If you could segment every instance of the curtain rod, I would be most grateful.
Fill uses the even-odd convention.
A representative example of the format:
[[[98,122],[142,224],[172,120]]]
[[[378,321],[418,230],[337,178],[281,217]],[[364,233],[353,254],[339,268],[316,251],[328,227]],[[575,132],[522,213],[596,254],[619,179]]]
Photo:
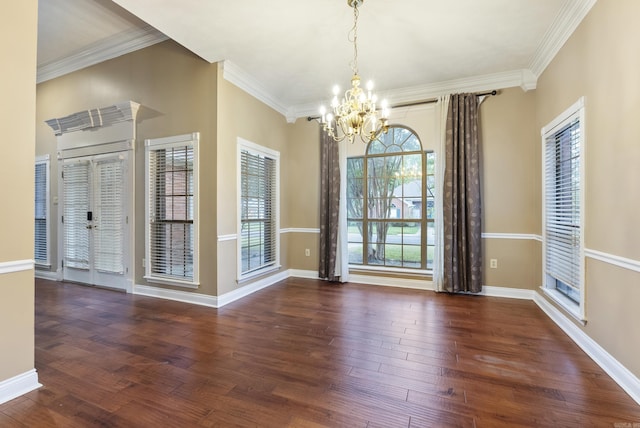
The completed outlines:
[[[390,109],[414,106],[428,104],[437,103],[439,99],[435,98],[436,99],[432,99],[400,104],[393,105],[389,107]],[[493,90],[488,92],[478,93],[474,94],[478,97],[485,96],[494,96],[498,94],[497,90]],[[308,121],[320,119],[320,116],[308,116],[307,119]]]

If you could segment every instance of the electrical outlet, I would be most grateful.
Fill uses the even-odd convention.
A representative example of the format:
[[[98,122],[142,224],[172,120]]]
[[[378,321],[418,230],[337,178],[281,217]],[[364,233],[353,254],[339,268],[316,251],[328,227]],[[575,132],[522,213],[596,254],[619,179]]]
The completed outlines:
[[[305,249],[305,256],[309,257],[310,255],[310,249],[306,248],[308,249]]]
[[[490,259],[490,268],[495,269],[499,268],[498,267],[498,260],[496,259]]]

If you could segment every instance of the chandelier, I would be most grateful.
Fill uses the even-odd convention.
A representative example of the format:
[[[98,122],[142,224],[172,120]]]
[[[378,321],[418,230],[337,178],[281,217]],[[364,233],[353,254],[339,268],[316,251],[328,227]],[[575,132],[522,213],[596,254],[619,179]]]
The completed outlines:
[[[357,28],[359,12],[358,7],[363,4],[364,0],[347,0],[347,4],[354,9],[354,24],[350,32],[350,39],[353,43],[354,53],[354,58],[351,64],[353,75],[351,79],[351,88],[345,92],[341,101],[338,97],[340,90],[338,86],[334,86],[330,113],[323,105],[320,109],[321,124],[325,132],[336,141],[347,139],[353,143],[357,135],[363,143],[368,143],[377,138],[381,132],[387,132],[389,111],[385,99],[379,104],[381,109],[377,110],[377,96],[372,93],[373,87],[373,81],[368,81],[366,88],[366,92],[360,87],[361,81],[358,71],[358,65]]]

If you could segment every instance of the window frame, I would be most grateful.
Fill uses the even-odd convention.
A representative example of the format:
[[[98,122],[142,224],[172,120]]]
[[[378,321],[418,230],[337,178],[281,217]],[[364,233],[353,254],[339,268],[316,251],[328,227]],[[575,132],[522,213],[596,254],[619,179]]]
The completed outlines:
[[[414,135],[420,145],[420,150],[382,153],[369,153],[371,143],[366,147],[364,155],[348,157],[347,166],[350,160],[361,159],[363,166],[363,197],[362,218],[347,217],[347,223],[356,222],[362,222],[362,230],[365,231],[369,227],[377,222],[395,223],[399,222],[410,223],[419,223],[421,231],[420,244],[421,253],[420,258],[420,267],[411,267],[404,265],[404,260],[400,261],[403,265],[369,264],[366,256],[367,238],[362,235],[362,263],[349,262],[349,268],[353,270],[362,270],[431,275],[434,269],[429,267],[428,250],[428,241],[429,225],[435,225],[435,218],[428,218],[428,205],[429,197],[428,176],[433,175],[428,173],[428,158],[431,154],[435,158],[436,154],[434,150],[425,149],[417,133],[412,129],[406,126],[397,124],[389,127],[390,129],[405,129]],[[370,177],[368,177],[368,159],[383,158],[389,156],[414,156],[418,154],[421,156],[421,202],[422,206],[420,218],[404,218],[370,219],[367,207],[367,188]],[[433,188],[434,198],[438,196]],[[347,169],[348,180],[351,175]]]
[[[51,218],[50,201],[50,156],[48,155],[36,156],[35,161],[34,174],[35,188],[34,201],[35,205],[34,210],[36,212],[38,201],[38,191],[37,187],[38,183],[35,179],[37,165],[44,165],[45,170],[44,185],[44,205],[45,213],[44,217],[45,223],[45,245],[46,259],[37,259],[35,249],[37,237],[35,233],[35,221],[38,220],[35,212],[34,213],[34,260],[36,268],[44,268],[46,269],[51,267],[51,237],[50,222]]]
[[[199,288],[199,237],[198,204],[199,194],[198,179],[199,175],[198,168],[199,161],[198,156],[198,149],[200,136],[198,132],[195,133],[145,140],[145,259],[143,264],[145,268],[144,278],[149,282],[180,286],[190,288]],[[153,204],[151,192],[152,184],[150,157],[150,152],[174,148],[189,147],[193,149],[193,185],[192,228],[193,236],[191,240],[191,246],[193,257],[193,273],[191,278],[168,275],[161,275],[152,272],[151,255],[152,229],[152,216]]]
[[[237,243],[237,280],[239,283],[255,277],[279,270],[281,268],[280,257],[280,152],[257,144],[238,137],[237,142]],[[268,158],[275,161],[275,188],[272,193],[271,210],[271,226],[274,230],[273,237],[274,235],[273,250],[275,253],[274,260],[263,266],[243,272],[243,253],[242,230],[243,226],[242,211],[243,190],[242,187],[242,158],[245,151],[251,154]]]
[[[542,291],[562,308],[567,311],[570,315],[582,323],[586,323],[585,256],[585,183],[585,151],[586,141],[584,96],[541,129],[542,143],[542,231],[543,238],[542,259]],[[547,221],[549,214],[547,200],[549,196],[547,188],[549,184],[547,180],[547,146],[554,143],[555,139],[569,126],[576,121],[579,125],[579,171],[578,176],[579,222],[578,267],[579,301],[577,302],[564,293],[558,290],[556,279],[547,273],[547,260],[550,256],[549,243],[547,228]],[[555,163],[558,157],[553,157]]]

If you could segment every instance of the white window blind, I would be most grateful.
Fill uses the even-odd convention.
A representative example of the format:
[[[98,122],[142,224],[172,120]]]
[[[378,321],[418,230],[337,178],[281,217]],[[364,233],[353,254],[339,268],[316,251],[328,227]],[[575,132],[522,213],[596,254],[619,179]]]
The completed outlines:
[[[185,141],[177,137],[176,143],[155,144],[153,140],[147,140],[147,169],[148,173],[147,194],[147,278],[191,283],[195,282],[195,212],[195,159],[196,154],[193,141]]]
[[[49,199],[48,195],[49,191],[49,159],[37,159],[35,166],[35,222],[34,259],[37,265],[49,265],[49,249],[48,228],[49,220],[48,209]]]
[[[91,183],[90,178],[90,161],[74,161],[63,164],[64,196],[63,224],[64,232],[64,260],[65,266],[80,269],[89,269],[89,229],[87,229],[87,214],[90,209],[90,196],[89,191]]]
[[[124,189],[125,162],[120,159],[109,159],[102,161],[98,161],[95,166],[96,170],[95,175],[96,179],[93,223],[94,239],[94,266],[97,271],[120,274],[124,273],[124,239],[125,215],[122,201],[125,200]]]
[[[582,138],[580,116],[574,115],[545,136],[545,261],[546,287],[554,289],[580,305],[583,273],[583,265],[581,196],[582,192],[581,167],[582,158],[581,153]]]
[[[277,219],[278,189],[277,177],[278,173],[278,155],[245,148],[241,148],[240,155],[240,276],[245,276],[278,265],[278,223]]]

